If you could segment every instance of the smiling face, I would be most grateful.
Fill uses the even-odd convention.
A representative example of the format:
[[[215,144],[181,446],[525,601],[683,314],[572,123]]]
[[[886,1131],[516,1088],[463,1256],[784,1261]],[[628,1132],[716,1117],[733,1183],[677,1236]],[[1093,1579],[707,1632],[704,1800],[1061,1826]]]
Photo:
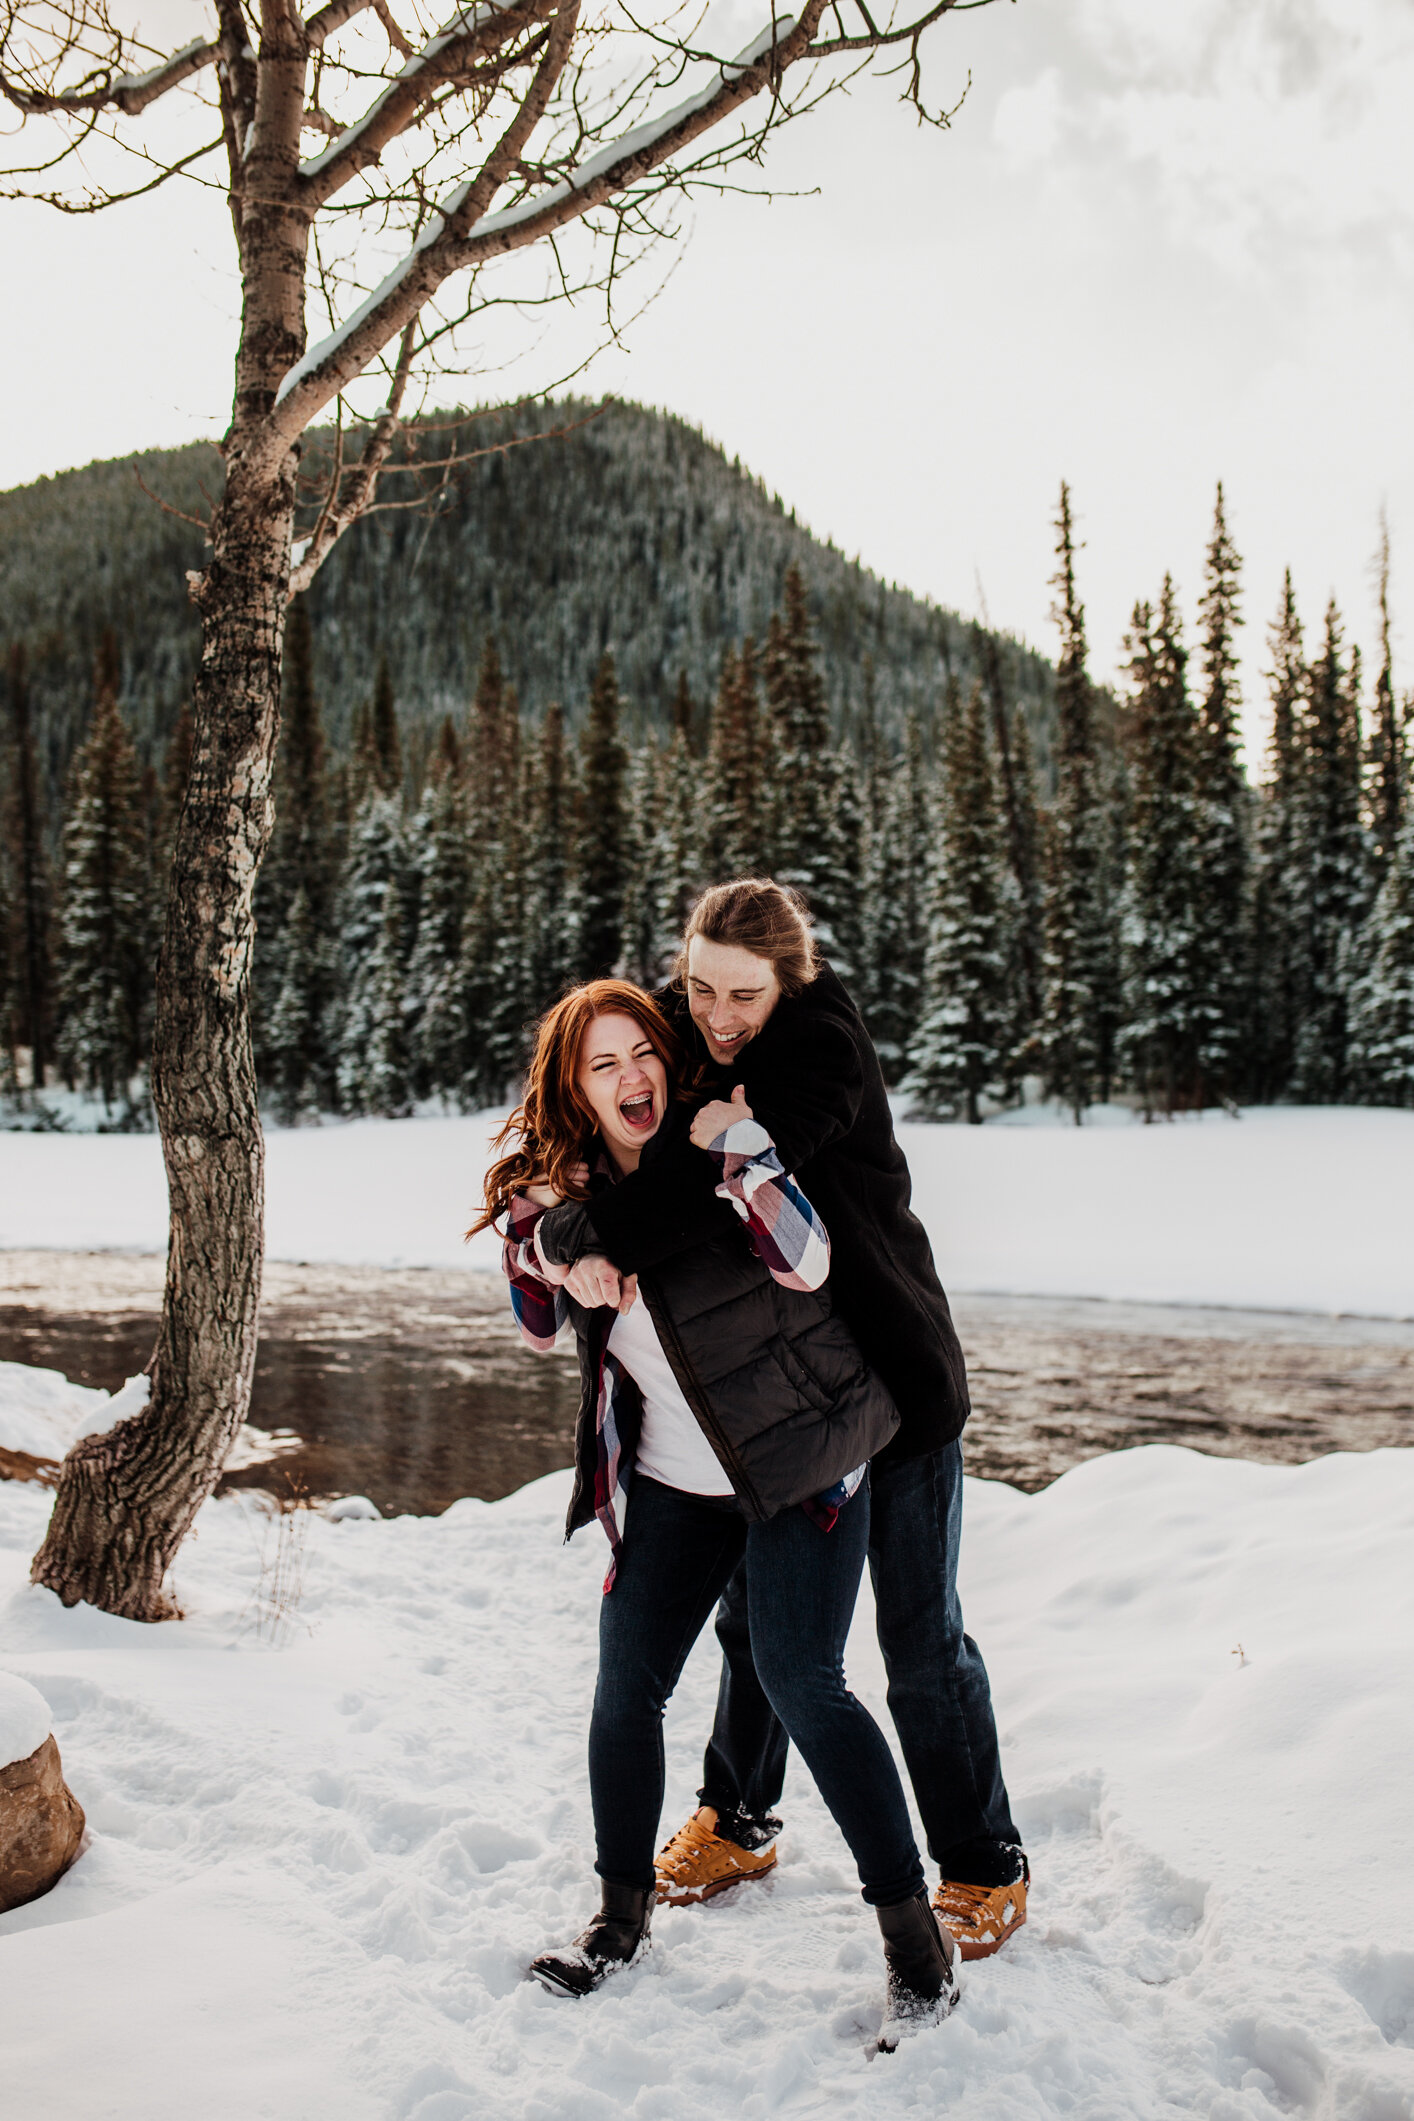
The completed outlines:
[[[728,1066],[738,1052],[765,1026],[782,991],[773,963],[740,947],[717,943],[694,934],[688,943],[686,981],[690,1014],[704,1037],[714,1062]]]
[[[614,1012],[596,1016],[584,1037],[577,1072],[577,1084],[595,1119],[598,1131],[616,1166],[624,1173],[636,1169],[643,1144],[656,1133],[666,1112],[668,1089],[666,1068],[640,1024],[627,1014]]]

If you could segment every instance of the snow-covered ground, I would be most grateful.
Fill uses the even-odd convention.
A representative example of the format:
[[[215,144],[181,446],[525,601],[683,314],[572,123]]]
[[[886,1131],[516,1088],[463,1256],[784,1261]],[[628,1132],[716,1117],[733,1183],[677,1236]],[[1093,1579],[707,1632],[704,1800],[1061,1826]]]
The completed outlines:
[[[206,1506],[176,1572],[187,1621],[149,1629],[57,1602],[25,1581],[49,1500],[38,1488],[0,1483],[0,1667],[31,1681],[49,1704],[70,1782],[88,1812],[92,1844],[51,1896],[0,1919],[6,2111],[77,2121],[705,2121],[964,2113],[981,2121],[1145,2121],[1201,2115],[1213,2121],[1409,2121],[1414,2114],[1414,1840],[1408,1830],[1409,1761],[1414,1754],[1414,1451],[1332,1458],[1294,1469],[1249,1465],[1156,1447],[1090,1461],[1038,1496],[969,1483],[965,1608],[991,1664],[1008,1776],[1035,1868],[1031,1923],[1000,1958],[972,1968],[955,2017],[886,2059],[865,2054],[883,1996],[879,1947],[838,1835],[804,1774],[792,1767],[785,1857],[776,1882],[701,1909],[662,1912],[645,1964],[584,2004],[552,1999],[523,1979],[530,1955],[576,1929],[592,1902],[584,1745],[603,1554],[597,1531],[562,1546],[563,1474],[492,1506],[464,1500],[438,1520],[269,1519],[248,1496]],[[710,1644],[701,1644],[669,1715],[669,1826],[690,1804],[716,1679]],[[852,1681],[882,1716],[882,1677],[865,1593],[849,1656]],[[302,1580],[298,1606],[280,1616],[275,1588]]]
[[[1213,1114],[1172,1124],[905,1126],[900,1129],[945,1283],[950,1289],[1410,1317],[1414,1308],[1414,1112],[1360,1109],[1256,1108],[1236,1120]],[[462,1244],[486,1154],[488,1115],[272,1130],[268,1150],[269,1250],[278,1259],[396,1265],[496,1265],[495,1243]],[[154,1136],[0,1135],[0,1247],[163,1250],[166,1204],[159,1143]]]

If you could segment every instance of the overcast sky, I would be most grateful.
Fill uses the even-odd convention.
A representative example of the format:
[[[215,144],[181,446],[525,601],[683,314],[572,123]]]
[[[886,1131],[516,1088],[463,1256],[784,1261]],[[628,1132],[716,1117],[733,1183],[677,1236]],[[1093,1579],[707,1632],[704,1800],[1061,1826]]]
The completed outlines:
[[[950,132],[922,131],[881,84],[836,101],[777,139],[767,176],[790,199],[701,199],[677,269],[622,351],[601,359],[589,382],[683,413],[765,479],[810,526],[888,577],[968,613],[978,609],[1049,651],[1050,524],[1060,478],[1071,481],[1084,549],[1079,563],[1097,675],[1113,673],[1129,608],[1171,569],[1191,611],[1218,478],[1247,567],[1249,740],[1261,745],[1264,635],[1288,563],[1310,628],[1334,591],[1367,649],[1373,641],[1371,562],[1382,504],[1390,517],[1401,681],[1414,682],[1414,319],[1410,204],[1414,191],[1414,0],[1006,0],[938,26],[928,40],[932,92],[950,103],[972,81]],[[90,221],[0,204],[0,264],[10,296],[0,349],[8,417],[0,431],[0,486],[143,446],[220,433],[228,406],[236,294],[225,209],[214,195],[177,188]],[[162,16],[183,42],[205,19],[191,0],[164,0]],[[508,379],[517,392],[555,372],[544,351]]]

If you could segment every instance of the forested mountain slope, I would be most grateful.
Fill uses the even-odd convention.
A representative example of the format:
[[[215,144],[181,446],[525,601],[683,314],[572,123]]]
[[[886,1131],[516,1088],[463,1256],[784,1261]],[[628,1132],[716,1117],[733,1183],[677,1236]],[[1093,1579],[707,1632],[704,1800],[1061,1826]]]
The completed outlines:
[[[579,720],[601,652],[613,648],[631,731],[663,721],[681,670],[700,704],[714,693],[723,650],[747,634],[762,635],[792,562],[804,575],[836,726],[861,709],[871,685],[882,722],[895,732],[910,708],[932,715],[949,668],[964,686],[975,672],[976,643],[970,623],[888,585],[810,534],[760,482],[678,418],[618,404],[587,424],[458,466],[434,515],[391,511],[362,523],[338,546],[310,592],[315,678],[333,741],[345,743],[355,707],[370,694],[378,656],[386,653],[404,726],[466,710],[486,633],[496,632],[507,674],[532,715],[556,698]],[[126,458],[88,466],[0,495],[0,645],[24,641],[51,802],[90,712],[94,655],[106,627],[118,634],[122,705],[143,761],[158,763],[197,655],[198,629],[183,577],[202,560],[202,532],[155,505]],[[219,488],[221,459],[209,444],[138,457],[141,480],[173,508],[200,517]],[[1042,786],[1048,782],[1052,671],[1042,658],[1004,636],[998,640],[1007,692],[1032,725]],[[561,403],[491,416],[463,434],[462,448],[566,426],[591,408]],[[385,482],[388,495],[409,491],[407,478]]]

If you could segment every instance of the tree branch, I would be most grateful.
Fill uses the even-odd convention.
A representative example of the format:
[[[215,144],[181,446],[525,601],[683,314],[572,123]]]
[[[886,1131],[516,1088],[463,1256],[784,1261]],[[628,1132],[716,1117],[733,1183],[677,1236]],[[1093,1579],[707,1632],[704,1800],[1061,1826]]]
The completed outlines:
[[[415,319],[405,327],[387,404],[375,418],[359,460],[346,482],[337,467],[327,500],[305,549],[292,566],[288,596],[291,600],[307,588],[325,557],[345,531],[364,513],[372,499],[378,478],[401,427],[401,408],[412,366],[417,330]]]
[[[219,45],[199,38],[143,74],[111,74],[107,68],[100,70],[101,78],[92,85],[54,92],[27,89],[0,72],[0,93],[25,114],[57,114],[114,108],[134,117],[167,92],[214,63],[219,55]]]
[[[958,11],[960,0],[938,0],[936,4],[910,24],[894,30],[880,31],[871,27],[868,33],[852,37],[845,35],[811,46],[807,56],[812,59],[832,56],[843,52],[876,50],[904,42],[915,44],[924,31],[948,13]],[[867,10],[861,6],[860,11],[866,21],[870,21]]]
[[[192,164],[219,149],[224,143],[220,136],[174,162],[161,165],[156,175],[144,184],[122,192],[91,193],[83,199],[66,198],[59,193],[28,190],[21,192],[0,186],[0,197],[9,198],[22,196],[47,205],[62,213],[73,215],[93,214],[153,192],[174,177],[184,174]]]
[[[304,29],[307,45],[312,50],[318,50],[341,28],[370,5],[372,0],[330,0],[328,4],[305,22]]]
[[[808,0],[800,19],[773,23],[693,97],[600,150],[559,183],[494,215],[486,209],[516,164],[540,114],[562,59],[556,59],[566,22],[573,35],[573,10],[556,15],[553,41],[533,90],[477,178],[456,188],[405,257],[342,326],[308,351],[281,382],[269,423],[271,444],[283,448],[366,366],[450,274],[532,244],[623,193],[764,88],[775,91],[783,72],[806,54],[827,0]]]
[[[504,47],[527,29],[557,12],[557,0],[519,0],[519,4],[502,8],[473,0],[404,64],[399,73],[370,106],[331,146],[301,165],[299,184],[307,210],[315,210],[363,169],[379,161],[384,148],[413,124],[438,89],[465,80],[480,59]]]

